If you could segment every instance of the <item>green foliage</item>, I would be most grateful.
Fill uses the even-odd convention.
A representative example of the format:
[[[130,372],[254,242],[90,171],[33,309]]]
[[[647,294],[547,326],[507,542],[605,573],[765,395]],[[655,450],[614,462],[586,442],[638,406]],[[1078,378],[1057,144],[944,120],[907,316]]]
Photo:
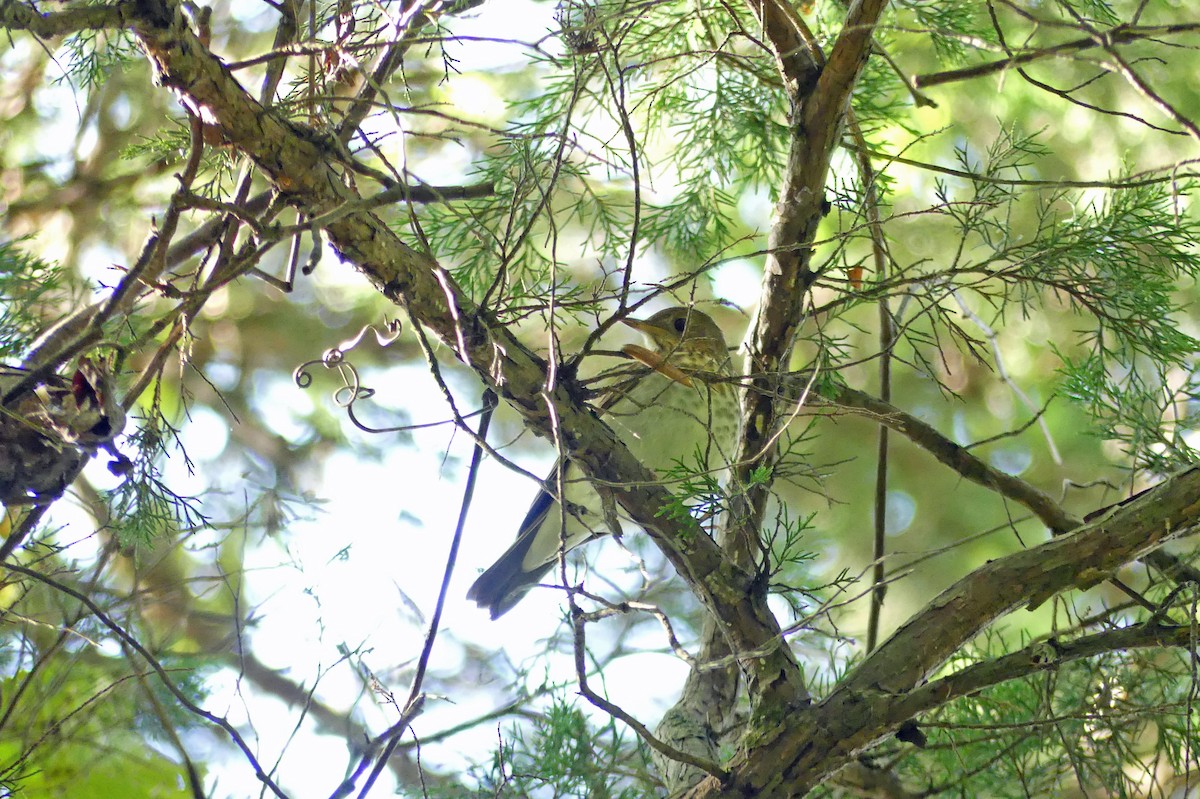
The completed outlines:
[[[59,80],[68,81],[79,90],[98,90],[114,72],[126,70],[138,62],[141,53],[130,31],[117,29],[110,31],[87,30],[72,35],[63,40],[62,46],[65,56],[60,62],[65,64],[66,72]]]
[[[736,216],[738,196],[746,190],[771,188],[778,184],[787,131],[777,76],[766,59],[713,59],[710,50],[720,18],[711,8],[690,10],[656,6],[645,9],[606,9],[605,24],[620,28],[622,36],[600,51],[563,62],[535,58],[532,65],[542,78],[531,95],[511,100],[513,124],[498,135],[498,143],[484,149],[473,177],[494,182],[497,195],[482,201],[422,208],[421,227],[437,253],[448,262],[456,279],[480,298],[494,282],[512,304],[546,303],[552,290],[560,304],[586,303],[596,289],[593,272],[584,272],[581,284],[554,263],[554,257],[590,266],[594,261],[605,276],[623,268],[632,248],[656,247],[690,270],[699,266],[698,252],[715,259],[756,244]],[[625,134],[598,141],[590,129],[598,125],[662,131],[631,148]],[[570,229],[577,252],[559,250],[559,231]],[[629,181],[636,173],[640,185],[634,194]],[[649,188],[661,183],[671,189],[651,192]],[[658,58],[663,51],[677,53],[669,59]],[[637,218],[637,239],[629,240]]]
[[[42,662],[34,669],[21,667],[0,682],[0,693],[8,699],[7,713],[20,713],[20,725],[7,718],[9,733],[0,737],[0,792],[7,789],[14,798],[60,796],[121,797],[153,799],[191,796],[177,762],[142,738],[162,723],[149,709],[153,706],[171,713],[175,735],[194,726],[196,719],[183,712],[155,678],[128,674],[126,659],[101,657],[90,646],[80,649],[72,645],[73,657],[52,665]],[[202,696],[203,672],[194,672],[188,678],[169,657],[163,662],[186,692],[198,701]],[[160,693],[159,701],[147,704],[145,691]],[[102,630],[90,630],[91,635],[103,636]]]
[[[750,485],[759,485],[766,484],[771,478],[772,468],[765,463],[756,467],[750,474]]]
[[[162,479],[159,460],[167,455],[165,436],[167,432],[151,421],[147,421],[128,439],[136,454],[132,459],[132,469],[119,486],[108,493],[109,514],[116,532],[123,546],[148,546],[158,541],[168,540],[180,531],[197,529],[208,523],[197,499],[176,494]],[[186,459],[186,453],[179,452]]]
[[[951,0],[947,2],[930,2],[926,0],[902,0],[896,4],[899,11],[910,13],[917,27],[926,32],[937,56],[952,63],[961,63],[976,49],[969,44],[967,39],[995,43],[995,33],[988,21],[983,7],[968,0]]]
[[[1067,12],[1064,16],[1070,18],[1076,14],[1083,16],[1087,22],[1108,25],[1115,25],[1121,23],[1121,17],[1114,4],[1100,0],[1081,0],[1077,3],[1062,3],[1063,10]]]
[[[1194,245],[1200,224],[1177,213],[1179,197],[1161,183],[1110,192],[1099,205],[1090,204],[1073,219],[1056,227],[1045,243],[1043,263],[1024,267],[1031,280],[1034,272],[1057,285],[1072,307],[1094,318],[1094,328],[1083,333],[1084,355],[1063,354],[1064,390],[1086,412],[1099,436],[1124,443],[1134,464],[1163,474],[1195,461],[1199,452],[1189,441],[1198,424],[1195,413],[1175,417],[1176,396],[1195,397],[1200,391],[1200,376],[1195,359],[1200,343],[1179,326],[1191,303],[1182,297],[1194,293],[1200,264]],[[1186,184],[1179,194],[1189,194],[1196,187]]]
[[[1185,653],[1158,649],[1135,649],[1067,663],[1048,671],[1004,683],[952,703],[920,720],[920,728],[929,738],[923,749],[893,742],[877,753],[880,759],[897,758],[899,771],[913,784],[925,786],[928,795],[1014,797],[1063,795],[1074,787],[1113,796],[1142,795],[1156,780],[1143,766],[1155,750],[1163,753],[1164,762],[1180,774],[1187,770],[1187,743],[1191,737],[1186,699],[1189,667]],[[1001,641],[992,635],[953,664],[956,669],[976,663],[989,662],[1007,651]],[[1046,652],[1052,657],[1053,643],[1046,643]]]
[[[183,164],[192,145],[191,123],[187,120],[169,119],[154,137],[143,138],[125,147],[121,154],[123,159],[154,164],[158,163]],[[196,194],[213,199],[220,199],[236,177],[237,163],[236,154],[227,148],[206,147],[201,156],[199,177],[194,187]]]
[[[835,153],[802,311],[789,365],[754,380],[776,379],[792,423],[772,433],[782,455],[752,470],[746,487],[720,482],[693,452],[662,476],[674,497],[659,513],[709,535],[741,489],[772,488],[760,541],[761,583],[817,699],[864,658],[878,419],[855,417],[831,401],[845,385],[880,396],[885,353],[890,401],[988,462],[1002,437],[1027,453],[1041,444],[1020,425],[1045,411],[1046,441],[1066,458],[1031,455],[1020,476],[1055,498],[1063,484],[1167,472],[1197,459],[1197,228],[1188,136],[1163,137],[1146,92],[1127,86],[1111,58],[1119,52],[1157,88],[1174,89],[1195,71],[1171,33],[1131,46],[1115,41],[1027,63],[1000,76],[925,89],[938,106],[916,106],[912,77],[1047,47],[1119,22],[1179,15],[1178,4],[1078,1],[1022,6],[904,0],[891,5],[851,99],[855,118]],[[488,197],[373,209],[412,247],[428,250],[466,292],[501,320],[540,335],[551,307],[564,358],[614,302],[674,287],[732,306],[751,293],[719,297],[724,265],[761,265],[791,146],[788,98],[753,2],[564,3],[573,30],[454,33],[478,5],[321,3],[213,7],[212,49],[253,96],[273,66],[285,66],[276,97],[260,99],[328,149],[338,191],[370,196],[385,182],[492,184]],[[209,609],[221,626],[263,625],[238,639],[237,674],[250,727],[264,695],[295,704],[295,732],[380,730],[379,707],[346,709],[344,697],[408,674],[413,648],[392,630],[346,644],[336,621],[319,618],[313,648],[256,652],[297,623],[270,605],[292,570],[304,602],[331,608],[328,571],[357,564],[411,518],[426,466],[448,479],[458,439],[432,428],[366,439],[322,398],[296,401],[289,370],[378,316],[387,303],[332,256],[285,297],[245,276],[204,297],[194,289],[244,253],[266,274],[280,274],[292,255],[269,249],[295,186],[278,185],[271,216],[236,208],[239,191],[269,190],[258,165],[209,130],[192,193],[222,203],[184,213],[172,247],[205,225],[213,232],[159,263],[133,310],[106,320],[104,344],[120,348],[125,376],[147,372],[158,393],[118,447],[132,456],[133,470],[115,491],[79,494],[94,527],[28,539],[21,552],[51,574],[90,565],[88,590],[145,637],[201,648],[178,633]],[[125,113],[159,89],[113,91],[104,77],[141,59],[128,32],[100,31],[67,36],[59,50],[80,111],[42,117],[37,58],[5,53],[6,102],[23,113],[4,164],[16,234],[42,228],[61,269],[31,255],[34,241],[0,245],[0,357],[19,357],[44,320],[67,310],[66,291],[114,263],[124,271],[141,259],[194,141],[186,115]],[[958,796],[1134,795],[1151,768],[1195,769],[1195,677],[1186,653],[1138,650],[1103,653],[999,684],[916,719],[930,744],[919,750],[890,738],[862,753],[920,794]],[[557,688],[520,693],[533,672],[555,673],[565,652],[588,664],[600,685],[625,655],[700,649],[698,605],[649,547],[631,547],[639,562],[620,575],[581,570],[585,592],[639,597],[674,625],[666,638],[643,605],[605,607],[579,650],[567,624],[531,654],[493,657],[458,618],[426,674],[430,693],[504,692],[517,674],[520,721],[493,755],[449,735],[421,745],[422,779],[400,787],[411,796],[650,796],[660,789],[634,735]],[[133,795],[180,791],[173,737],[196,723],[158,683],[107,652],[109,633],[57,594],[49,601],[0,585],[9,632],[0,639],[0,712],[27,713],[0,726],[0,780],[36,795]],[[915,504],[912,528],[887,538],[885,636],[954,579],[1044,535],[1008,498],[975,486],[894,433],[887,482]],[[990,626],[942,671],[993,661],[1052,626],[1058,641],[1138,622],[1142,609],[1128,606],[1088,624],[1017,614]],[[367,599],[370,579],[408,596],[445,528],[429,525],[385,561],[356,569],[351,600],[391,608],[394,599]],[[369,654],[394,672],[346,689],[308,681],[306,657],[327,665],[339,653]],[[377,88],[365,126],[332,143],[351,91],[389,50],[402,66]],[[227,452],[194,464],[182,447],[193,409],[230,422]],[[849,3],[795,4],[793,26],[830,53]],[[202,697],[220,656],[163,659],[188,696]],[[353,489],[367,494],[333,498],[324,542],[295,523],[318,496]],[[445,349],[437,353],[460,412],[478,384]],[[137,560],[155,545],[175,548],[168,587],[148,580]],[[528,451],[503,409],[488,443],[520,464]],[[437,417],[407,384],[388,397],[408,423]],[[378,361],[382,370],[419,356],[409,332]],[[504,47],[517,56],[500,68],[468,66],[481,50]],[[1111,497],[1069,492],[1063,510],[1082,515]],[[429,613],[413,599],[397,622],[424,631]],[[205,485],[186,497],[173,486],[175,466]],[[46,157],[36,135],[75,135]],[[731,756],[740,732],[735,715],[719,744]],[[273,42],[277,20],[299,10],[294,29]],[[101,643],[53,646],[60,630]],[[1193,120],[1194,96],[1163,96]],[[576,659],[545,683],[572,681]],[[414,468],[406,450],[438,451]],[[418,12],[428,18],[421,30],[400,30]]]
[[[667,482],[672,493],[671,502],[659,510],[657,515],[679,522],[683,522],[698,532],[702,527],[710,528],[716,523],[718,516],[728,505],[717,474],[707,469],[708,459],[702,447],[698,447],[690,459],[676,459],[675,465],[664,474],[659,475]]]
[[[1178,324],[1189,308],[1183,298],[1200,273],[1200,259],[1194,247],[1200,226],[1191,216],[1180,213],[1180,203],[1196,189],[1191,183],[1156,180],[1115,180],[1096,197],[1052,187],[1030,192],[1021,181],[1048,152],[1035,138],[1002,132],[978,163],[963,148],[956,151],[960,169],[972,173],[963,191],[953,191],[947,182],[939,182],[937,212],[955,223],[959,240],[950,260],[900,273],[892,282],[900,286],[918,280],[930,299],[919,320],[906,321],[901,336],[920,360],[927,360],[922,351],[937,350],[946,335],[979,360],[991,360],[978,335],[996,324],[973,319],[973,331],[948,312],[955,307],[973,315],[965,296],[974,294],[997,322],[1040,305],[1049,314],[1064,306],[1086,322],[1073,341],[1053,344],[1062,362],[1064,393],[1086,411],[1097,436],[1123,442],[1135,464],[1166,473],[1196,457],[1188,440],[1196,423],[1194,415],[1171,420],[1176,395],[1195,395],[1199,377],[1193,357],[1200,344]],[[1169,384],[1177,394],[1162,391]]]
[[[555,170],[544,148],[549,140],[520,137],[508,140],[493,150],[477,178],[490,181],[497,187],[494,196],[457,205],[430,205],[420,223],[430,241],[435,243],[435,254],[449,264],[456,281],[480,300],[494,283],[505,291],[499,296],[514,302],[545,301],[552,286],[561,301],[570,303],[580,296],[583,287],[562,284],[556,276],[553,262],[543,245],[547,232],[542,219],[552,182],[572,184],[578,191],[572,213],[582,217],[589,208],[599,212],[589,216],[589,222],[600,227],[599,235],[606,240],[607,226],[620,224],[610,217],[607,206],[589,193],[581,169],[570,166]]]
[[[783,570],[810,563],[818,556],[809,548],[813,545],[805,540],[812,529],[816,513],[811,513],[803,517],[793,518],[786,506],[780,506],[766,542],[771,561],[770,573],[773,579]],[[790,577],[780,584],[799,584]]]
[[[14,359],[20,357],[41,331],[42,323],[40,313],[44,304],[60,288],[63,278],[61,267],[47,262],[24,251],[20,241],[0,241],[0,359]]]
[[[586,797],[597,799],[630,799],[647,796],[645,785],[638,780],[614,775],[630,771],[631,757],[644,766],[644,759],[637,750],[633,751],[611,724],[599,730],[590,724],[581,710],[572,703],[557,698],[533,722],[529,729],[513,728],[504,746],[494,756],[488,768],[472,774],[478,781],[478,788],[470,795],[480,797]],[[464,794],[446,793],[447,798]]]

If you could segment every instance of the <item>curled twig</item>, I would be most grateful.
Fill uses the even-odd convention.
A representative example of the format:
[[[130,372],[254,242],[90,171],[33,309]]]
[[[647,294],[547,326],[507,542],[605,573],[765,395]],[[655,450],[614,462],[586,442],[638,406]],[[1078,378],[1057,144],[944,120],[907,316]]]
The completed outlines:
[[[293,378],[299,388],[306,389],[312,385],[313,379],[311,368],[317,365],[338,370],[343,379],[343,385],[334,390],[333,400],[338,406],[350,409],[356,401],[374,396],[375,391],[362,385],[357,369],[346,357],[346,353],[357,347],[368,331],[372,332],[381,347],[387,347],[399,337],[401,330],[399,321],[387,322],[382,332],[373,325],[366,325],[355,336],[324,352],[321,358],[307,361],[297,366],[293,373]]]

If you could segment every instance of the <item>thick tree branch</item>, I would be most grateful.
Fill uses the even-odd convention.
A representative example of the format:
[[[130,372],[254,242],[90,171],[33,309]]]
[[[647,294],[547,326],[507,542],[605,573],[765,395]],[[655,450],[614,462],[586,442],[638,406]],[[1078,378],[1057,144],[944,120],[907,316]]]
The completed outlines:
[[[1143,648],[1184,648],[1193,645],[1196,632],[1195,627],[1189,624],[1170,625],[1152,621],[1114,630],[1108,630],[1063,642],[1057,640],[1039,641],[1010,654],[975,664],[913,690],[903,702],[903,722],[918,714],[1007,681],[1024,678],[1038,671],[1057,669],[1068,662],[1110,653]]]
[[[82,6],[54,12],[42,12],[32,5],[11,0],[4,0],[0,5],[0,28],[11,30],[26,30],[42,38],[61,36],[85,30],[113,29],[127,27],[135,16],[136,3],[129,0],[124,0],[111,4]]]
[[[575,382],[561,378],[547,391],[547,366],[503,326],[470,302],[433,258],[406,245],[385,222],[358,203],[362,200],[337,171],[339,147],[332,139],[261,106],[202,44],[173,8],[145,0],[133,28],[154,65],[159,81],[179,94],[183,103],[219,128],[226,141],[246,154],[290,201],[312,218],[329,214],[328,239],[344,260],[354,265],[385,297],[406,309],[412,318],[434,334],[521,414],[530,428],[549,437],[553,424],[544,401],[554,403],[558,437],[585,472],[603,484],[642,487],[615,493],[618,501],[653,538],[711,611],[718,617],[734,651],[781,651],[779,629],[761,597],[751,590],[752,576],[734,567],[709,537],[683,535],[678,525],[658,516],[670,495],[578,397],[585,395]],[[762,682],[772,681],[773,659],[751,658],[746,667]],[[354,210],[341,216],[347,204]]]
[[[853,3],[828,65],[802,19],[785,0],[746,0],[771,45],[790,103],[789,121],[792,132],[786,168],[771,229],[758,314],[752,325],[749,372],[758,375],[743,395],[741,439],[738,444],[734,485],[750,487],[743,493],[735,492],[718,539],[740,572],[755,570],[760,556],[759,534],[770,486],[749,477],[776,462],[780,410],[786,408],[777,389],[777,376],[786,371],[808,291],[817,276],[810,270],[811,246],[824,211],[824,186],[832,153],[848,106],[850,93],[870,50],[872,31],[887,0],[871,0]],[[731,672],[693,670],[678,703],[665,716],[659,732],[700,757],[710,757],[716,746],[712,733],[713,722],[728,711],[712,703],[736,695],[737,675]],[[779,647],[742,665],[752,706],[775,713],[805,706],[810,697],[799,668],[787,647]],[[707,621],[703,638],[705,660],[723,652],[717,633],[726,620],[716,626]],[[659,766],[672,792],[701,776],[695,771],[666,769]],[[773,719],[755,718],[749,727],[748,738],[757,738]],[[754,582],[755,607],[765,608],[766,580]],[[778,629],[773,617],[754,621]]]
[[[802,97],[810,92],[824,62],[824,57],[817,47],[805,24],[796,11],[787,0],[748,0],[751,10],[759,21],[769,42],[784,84],[791,97]]]
[[[775,736],[740,753],[730,766],[735,778],[721,786],[714,779],[702,782],[690,797],[801,796],[869,746],[894,731],[917,712],[939,704],[975,682],[1021,676],[1021,670],[993,671],[989,677],[967,671],[925,688],[921,684],[965,643],[1000,617],[1022,606],[1033,608],[1065,589],[1090,587],[1107,578],[1114,570],[1173,539],[1200,529],[1200,467],[1191,468],[1071,534],[1057,537],[1039,546],[988,563],[941,593],[862,662],[819,704],[781,718]],[[1088,655],[1086,642],[1081,644],[1079,657]]]
[[[786,88],[792,91],[789,121],[792,133],[783,182],[780,186],[769,240],[758,314],[754,321],[748,373],[756,375],[744,395],[742,440],[738,444],[736,484],[750,488],[734,499],[727,523],[738,525],[730,537],[732,554],[737,564],[753,563],[758,549],[758,536],[769,492],[769,484],[749,479],[751,474],[773,466],[777,455],[777,428],[786,422],[786,406],[776,389],[777,377],[787,369],[808,292],[817,276],[811,269],[812,245],[823,213],[825,180],[854,85],[869,54],[873,31],[887,0],[859,0],[851,4],[845,25],[815,83],[809,80],[808,63],[820,63],[820,53],[813,50],[806,61],[796,55],[810,38],[797,16],[772,5],[766,7],[750,0],[751,9],[758,15],[774,47],[788,49],[776,53]],[[771,682],[747,684],[752,701],[774,707],[798,707],[809,699],[795,664],[780,651]]]

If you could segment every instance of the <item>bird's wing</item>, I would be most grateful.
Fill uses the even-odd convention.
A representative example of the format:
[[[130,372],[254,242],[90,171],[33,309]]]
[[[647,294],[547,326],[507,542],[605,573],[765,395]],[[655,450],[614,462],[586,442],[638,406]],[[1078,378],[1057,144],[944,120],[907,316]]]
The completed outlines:
[[[541,527],[552,507],[556,504],[553,494],[558,489],[561,461],[554,468],[541,485],[535,498],[518,528],[517,538],[518,542],[531,530],[535,530]]]
[[[494,620],[513,606],[555,565],[561,542],[558,522],[549,523],[551,514],[574,513],[570,505],[564,512],[556,499],[561,484],[580,479],[579,471],[568,461],[560,461],[543,482],[519,527],[515,541],[489,568],[480,575],[468,591],[467,597],[489,611]],[[598,376],[600,387],[593,395],[593,405],[603,415],[625,396],[638,379],[651,371],[643,364],[625,364]],[[525,564],[531,550],[540,554],[534,563]],[[585,541],[587,537],[569,544],[570,549]]]

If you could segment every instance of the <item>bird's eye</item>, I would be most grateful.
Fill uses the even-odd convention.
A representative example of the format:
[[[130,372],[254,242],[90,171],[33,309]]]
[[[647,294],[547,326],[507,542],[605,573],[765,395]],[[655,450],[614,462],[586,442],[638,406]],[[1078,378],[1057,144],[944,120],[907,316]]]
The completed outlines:
[[[684,332],[686,325],[686,317],[677,317],[673,324],[675,331],[682,334]]]

